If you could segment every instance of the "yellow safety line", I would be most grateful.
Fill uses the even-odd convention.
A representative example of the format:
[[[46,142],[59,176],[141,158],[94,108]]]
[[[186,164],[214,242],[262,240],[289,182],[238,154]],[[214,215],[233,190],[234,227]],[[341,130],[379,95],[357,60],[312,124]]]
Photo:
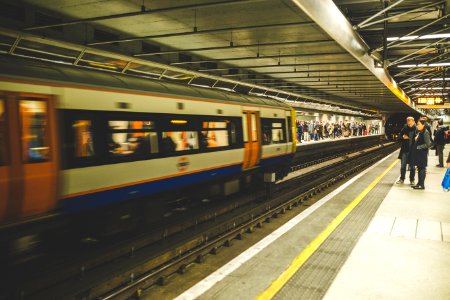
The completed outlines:
[[[337,216],[314,240],[297,256],[280,276],[272,282],[270,286],[259,295],[256,299],[261,300],[272,299],[286,283],[313,254],[340,224],[362,200],[376,185],[396,164],[399,160],[395,160],[388,168],[371,183]]]

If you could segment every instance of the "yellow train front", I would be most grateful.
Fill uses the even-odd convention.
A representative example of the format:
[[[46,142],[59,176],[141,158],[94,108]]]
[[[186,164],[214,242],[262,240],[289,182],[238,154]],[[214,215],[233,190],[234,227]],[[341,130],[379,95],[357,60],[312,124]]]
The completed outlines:
[[[295,152],[295,115],[291,107],[277,101],[208,89],[75,68],[21,60],[13,62],[0,60],[0,219],[3,227],[51,214],[65,215],[97,210],[107,210],[114,205],[131,201],[150,201],[168,192],[194,186],[200,187],[219,182],[230,187],[238,185],[243,176],[259,176],[266,171],[281,177],[286,174]],[[230,188],[231,194],[237,188]]]

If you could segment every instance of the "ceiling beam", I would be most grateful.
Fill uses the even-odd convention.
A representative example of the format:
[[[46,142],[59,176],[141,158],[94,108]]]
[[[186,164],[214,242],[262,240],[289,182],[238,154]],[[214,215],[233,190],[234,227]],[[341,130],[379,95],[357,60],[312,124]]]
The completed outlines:
[[[310,58],[315,57],[326,56],[345,55],[349,54],[345,52],[330,52],[328,53],[315,53],[293,54],[284,54],[272,55],[260,56],[254,55],[256,56],[238,57],[232,57],[217,59],[206,59],[193,61],[177,62],[171,63],[171,65],[184,65],[191,64],[210,63],[228,61],[236,61],[253,60],[274,59],[287,58],[306,57]]]
[[[290,0],[295,4],[319,26],[323,30],[355,58],[372,73],[405,104],[411,107],[412,102],[409,98],[390,75],[385,68],[375,68],[375,59],[369,54],[370,49],[358,33],[353,30],[352,25],[341,12],[332,0]]]
[[[192,31],[188,31],[173,33],[151,35],[136,37],[131,37],[119,39],[104,41],[100,41],[88,43],[89,46],[98,45],[102,45],[116,43],[120,43],[153,39],[169,38],[174,37],[190,36],[208,34],[218,33],[225,32],[234,32],[244,30],[250,30],[261,29],[274,28],[296,26],[310,26],[314,25],[314,22],[308,22],[301,22],[281,23],[271,24],[255,25],[251,25],[239,27],[231,27],[211,29],[201,30],[197,30],[195,26]]]
[[[251,48],[269,47],[276,46],[303,45],[304,46],[310,44],[315,46],[319,46],[322,44],[332,43],[332,44],[336,43],[333,40],[327,39],[326,40],[304,41],[277,42],[266,43],[262,43],[237,45],[234,42],[232,45],[211,47],[196,48],[184,49],[170,50],[153,52],[141,53],[132,55],[136,57],[147,56],[161,55],[168,54],[174,54],[190,52],[201,52],[205,51],[226,50],[231,50]]]
[[[32,30],[49,28],[60,27],[85,23],[116,19],[136,16],[156,14],[174,12],[172,11],[195,9],[209,8],[214,7],[228,5],[245,4],[262,1],[264,0],[227,0],[225,1],[221,1],[197,4],[182,5],[180,6],[163,8],[149,9],[147,10],[144,5],[141,7],[140,11],[118,14],[111,15],[105,16],[101,16],[90,18],[86,18],[51,24],[47,25],[36,26],[32,26],[24,28],[24,30],[28,31]]]

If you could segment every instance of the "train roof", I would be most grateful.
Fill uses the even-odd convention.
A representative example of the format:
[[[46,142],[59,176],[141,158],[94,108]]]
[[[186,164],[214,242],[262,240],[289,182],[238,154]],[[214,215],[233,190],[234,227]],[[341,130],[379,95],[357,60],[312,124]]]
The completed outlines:
[[[276,100],[266,98],[251,96],[214,89],[192,86],[183,85],[175,83],[131,76],[112,72],[105,72],[62,64],[48,63],[47,62],[0,56],[0,76],[23,79],[36,80],[52,83],[77,85],[81,86],[107,88],[116,90],[137,91],[147,93],[159,94],[202,99],[213,100],[220,102],[237,102],[246,105],[260,105],[287,108],[291,106]]]

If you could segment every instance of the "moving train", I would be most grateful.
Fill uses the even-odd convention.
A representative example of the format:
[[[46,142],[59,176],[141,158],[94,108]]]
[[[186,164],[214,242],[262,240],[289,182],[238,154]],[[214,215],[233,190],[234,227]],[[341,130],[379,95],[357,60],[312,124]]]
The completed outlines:
[[[286,174],[295,152],[295,111],[289,106],[278,101],[205,88],[189,86],[136,77],[22,59],[0,58],[0,224],[12,224],[48,214],[78,214],[86,211],[105,209],[115,203],[122,203],[135,199],[148,199],[166,192],[190,186],[207,187],[209,182],[221,181],[233,193],[243,176],[266,173],[280,177]]]

